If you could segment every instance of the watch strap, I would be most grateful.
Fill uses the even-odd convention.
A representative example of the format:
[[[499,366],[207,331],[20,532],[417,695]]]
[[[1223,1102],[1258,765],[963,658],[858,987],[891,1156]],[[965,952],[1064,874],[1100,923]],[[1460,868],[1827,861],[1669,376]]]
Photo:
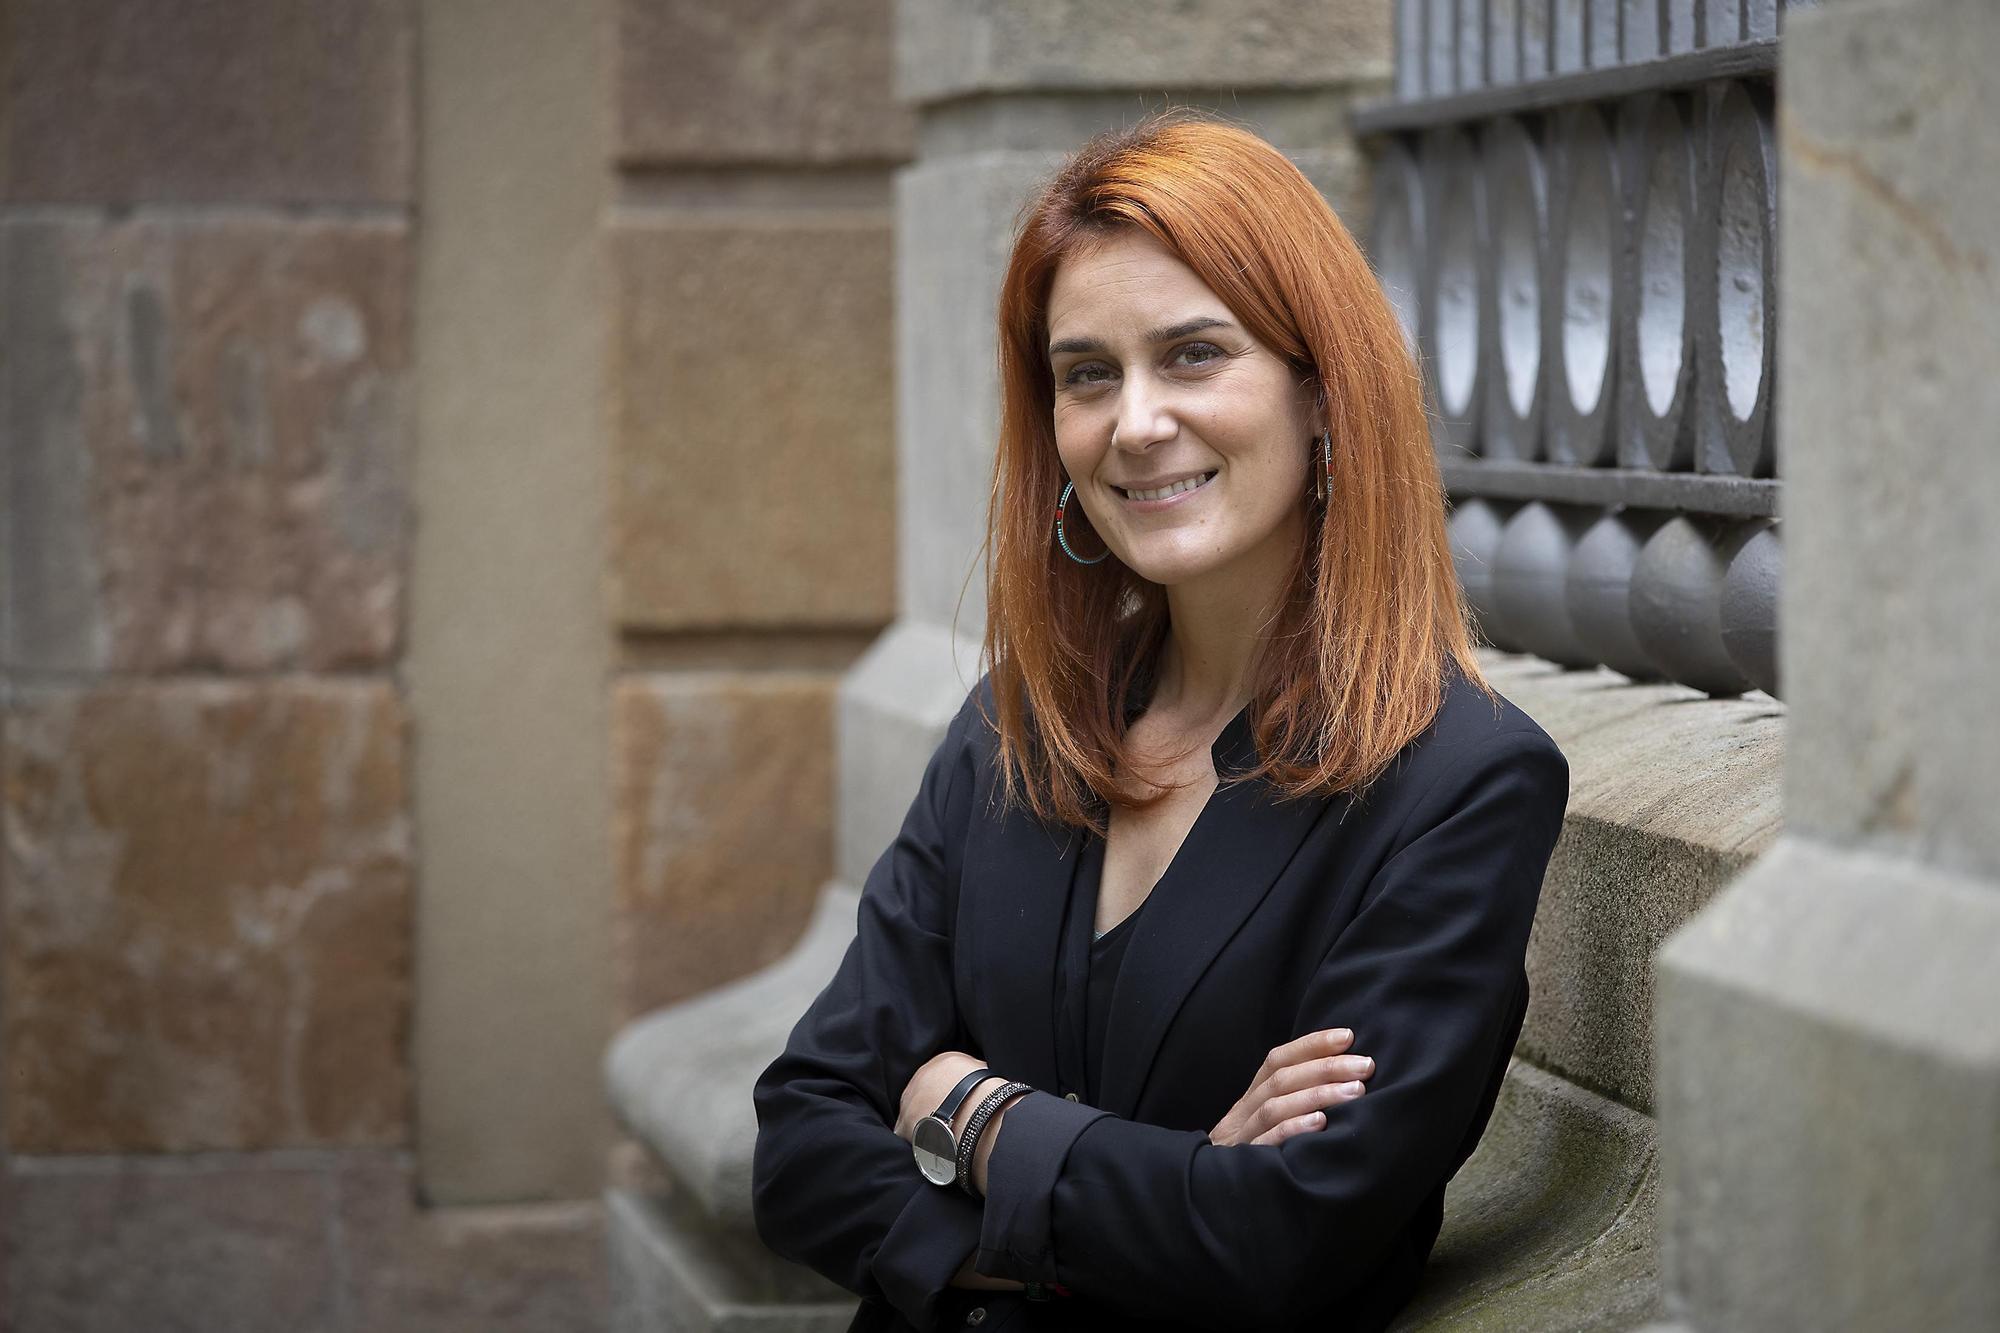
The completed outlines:
[[[978,1084],[993,1075],[990,1069],[982,1067],[967,1074],[959,1081],[933,1114],[949,1125],[964,1100]]]

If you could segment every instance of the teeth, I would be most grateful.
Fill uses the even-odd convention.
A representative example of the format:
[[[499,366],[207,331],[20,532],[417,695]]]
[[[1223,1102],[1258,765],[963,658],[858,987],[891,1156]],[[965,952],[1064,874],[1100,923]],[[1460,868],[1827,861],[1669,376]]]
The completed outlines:
[[[1214,472],[1208,472],[1161,489],[1150,491],[1125,491],[1128,498],[1144,501],[1163,499],[1198,487],[1214,476]]]

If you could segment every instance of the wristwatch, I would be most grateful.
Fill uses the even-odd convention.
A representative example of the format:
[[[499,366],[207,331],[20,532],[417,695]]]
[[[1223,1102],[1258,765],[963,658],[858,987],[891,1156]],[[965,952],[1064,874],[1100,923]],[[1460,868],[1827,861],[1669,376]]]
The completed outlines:
[[[950,1186],[956,1183],[958,1138],[951,1121],[966,1098],[981,1081],[994,1076],[990,1069],[982,1067],[964,1076],[935,1111],[917,1121],[912,1134],[912,1145],[915,1162],[925,1179],[938,1186]]]

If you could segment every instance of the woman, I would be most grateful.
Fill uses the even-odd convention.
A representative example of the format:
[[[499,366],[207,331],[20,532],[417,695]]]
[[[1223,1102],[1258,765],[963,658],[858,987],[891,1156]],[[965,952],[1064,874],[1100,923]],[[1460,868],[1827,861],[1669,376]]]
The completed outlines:
[[[852,1329],[1382,1328],[1408,1300],[1440,1226],[1444,1187],[1483,1131],[1526,1007],[1525,943],[1568,795],[1567,761],[1542,729],[1482,681],[1446,541],[1445,506],[1415,369],[1387,300],[1347,231],[1299,170],[1254,134],[1197,115],[1167,114],[1092,140],[1061,168],[1027,210],[1001,291],[1002,427],[989,512],[988,669],[945,732],[902,828],[864,884],[855,943],[756,1086],[755,1220],[765,1244],[864,1297]]]

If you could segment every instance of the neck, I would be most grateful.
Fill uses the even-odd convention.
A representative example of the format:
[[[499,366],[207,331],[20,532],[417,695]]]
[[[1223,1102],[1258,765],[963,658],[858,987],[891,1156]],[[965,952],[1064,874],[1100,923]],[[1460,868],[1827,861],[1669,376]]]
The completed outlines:
[[[1296,543],[1304,538],[1303,524],[1296,514],[1264,542],[1229,565],[1167,589],[1170,623],[1152,702],[1183,718],[1225,723],[1250,702],[1257,656],[1265,641],[1270,622],[1279,609],[1291,571]]]

